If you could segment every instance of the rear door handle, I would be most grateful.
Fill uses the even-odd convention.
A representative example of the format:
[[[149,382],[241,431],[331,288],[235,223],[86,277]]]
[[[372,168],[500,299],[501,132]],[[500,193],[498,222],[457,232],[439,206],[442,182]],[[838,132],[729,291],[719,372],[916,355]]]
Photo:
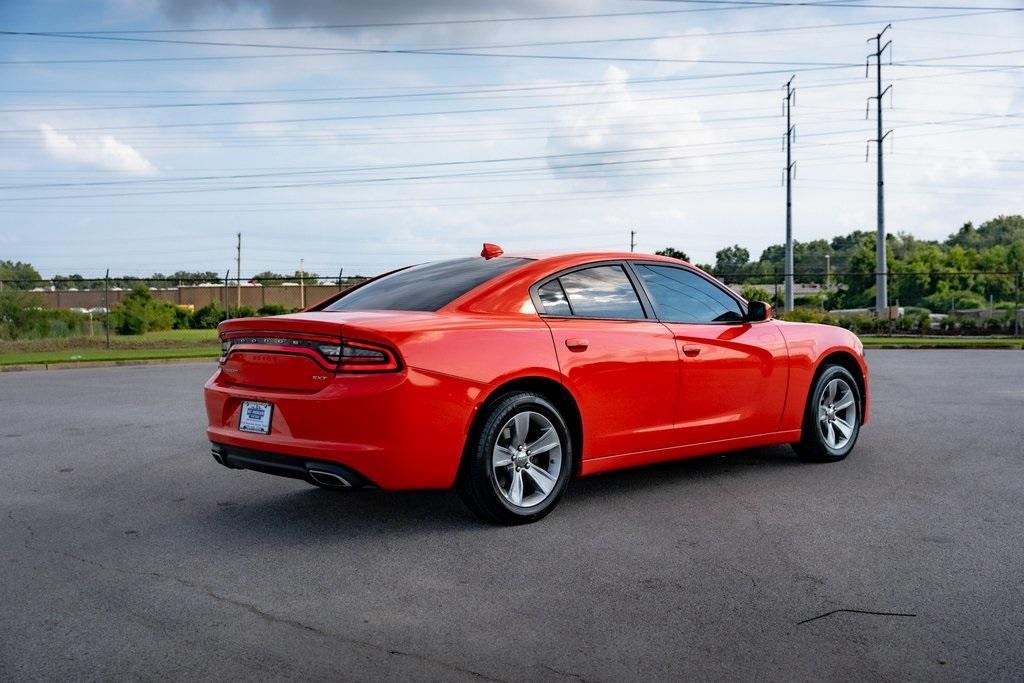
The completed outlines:
[[[694,357],[698,356],[701,350],[700,346],[689,344],[685,344],[682,348],[684,355],[688,357]]]
[[[588,340],[579,338],[569,338],[564,341],[567,348],[573,351],[582,351],[587,349],[589,345]]]

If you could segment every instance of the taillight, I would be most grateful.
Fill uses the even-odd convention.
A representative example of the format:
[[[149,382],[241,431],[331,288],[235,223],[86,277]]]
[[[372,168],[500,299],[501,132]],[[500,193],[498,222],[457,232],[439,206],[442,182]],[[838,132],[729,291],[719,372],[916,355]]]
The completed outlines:
[[[396,353],[388,347],[367,342],[344,339],[337,342],[320,341],[292,338],[261,336],[237,336],[221,340],[220,363],[225,362],[233,347],[237,345],[285,347],[292,349],[300,348],[315,351],[325,362],[325,368],[341,372],[384,372],[398,370],[400,366]]]
[[[399,368],[397,357],[391,350],[386,347],[364,342],[345,339],[340,346],[340,357],[337,368],[339,372],[380,372],[396,370]]]

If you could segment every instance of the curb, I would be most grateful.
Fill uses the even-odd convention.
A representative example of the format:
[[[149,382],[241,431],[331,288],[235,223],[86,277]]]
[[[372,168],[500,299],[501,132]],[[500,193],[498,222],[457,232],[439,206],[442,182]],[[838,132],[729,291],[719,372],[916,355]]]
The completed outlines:
[[[23,364],[0,365],[0,373],[9,372],[21,372],[95,368],[108,367],[120,367],[196,363],[212,363],[217,362],[211,358],[191,357],[179,358],[105,360],[90,361]]]
[[[934,345],[922,344],[918,345],[902,344],[864,344],[864,350],[880,349],[885,350],[1021,350],[1023,347],[1019,344],[979,345]]]

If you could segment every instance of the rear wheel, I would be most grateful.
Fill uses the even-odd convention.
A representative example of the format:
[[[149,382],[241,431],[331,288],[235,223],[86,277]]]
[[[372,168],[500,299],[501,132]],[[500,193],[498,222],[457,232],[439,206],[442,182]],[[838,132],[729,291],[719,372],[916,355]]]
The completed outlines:
[[[558,502],[567,484],[571,471],[572,447],[566,423],[555,406],[542,396],[529,392],[516,392],[501,398],[488,409],[482,425],[467,448],[457,482],[457,490],[461,498],[472,511],[488,521],[504,524],[520,524],[538,520],[551,511]]]
[[[832,365],[825,367],[817,378],[808,401],[803,424],[801,441],[793,445],[800,458],[814,462],[834,462],[844,459],[852,450],[859,434],[861,415],[861,399],[857,383],[849,371],[842,366]]]

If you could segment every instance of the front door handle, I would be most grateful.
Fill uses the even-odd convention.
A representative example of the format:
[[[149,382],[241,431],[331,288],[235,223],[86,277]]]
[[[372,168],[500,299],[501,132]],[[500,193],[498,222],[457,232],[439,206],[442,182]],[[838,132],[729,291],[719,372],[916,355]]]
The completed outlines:
[[[687,344],[682,347],[684,355],[688,357],[694,357],[698,356],[701,350],[701,347],[697,345]]]
[[[564,341],[567,348],[573,351],[582,351],[588,349],[589,343],[586,339],[576,338],[569,338]]]

